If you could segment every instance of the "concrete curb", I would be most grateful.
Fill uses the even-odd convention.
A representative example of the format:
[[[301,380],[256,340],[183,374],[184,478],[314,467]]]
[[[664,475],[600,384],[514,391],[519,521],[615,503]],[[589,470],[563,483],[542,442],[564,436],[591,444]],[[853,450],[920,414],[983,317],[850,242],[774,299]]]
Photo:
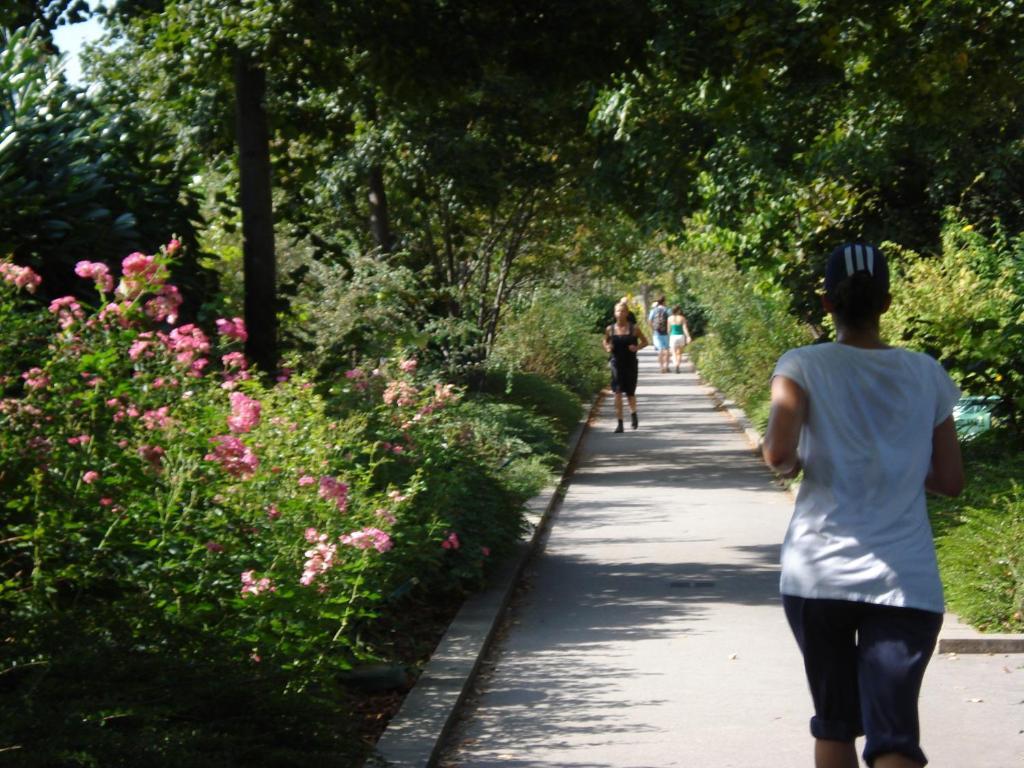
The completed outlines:
[[[529,539],[521,543],[516,552],[496,573],[489,588],[468,598],[448,628],[421,674],[378,741],[374,752],[365,764],[369,768],[430,768],[434,766],[464,699],[468,693],[526,565],[540,547],[547,525],[563,494],[574,467],[577,451],[588,424],[598,411],[605,395],[604,390],[595,397],[588,412],[570,436],[565,454],[566,465],[558,481],[527,502],[526,518],[532,529]]]
[[[984,634],[964,623],[954,613],[946,613],[937,646],[936,653],[971,654],[993,654],[1024,653],[1024,634]],[[710,396],[717,408],[726,412],[737,424],[740,430],[744,432],[753,449],[759,454],[762,436],[741,408],[703,378],[694,365],[694,370],[702,384],[708,388]],[[790,492],[795,494],[796,485],[792,484],[787,487]]]

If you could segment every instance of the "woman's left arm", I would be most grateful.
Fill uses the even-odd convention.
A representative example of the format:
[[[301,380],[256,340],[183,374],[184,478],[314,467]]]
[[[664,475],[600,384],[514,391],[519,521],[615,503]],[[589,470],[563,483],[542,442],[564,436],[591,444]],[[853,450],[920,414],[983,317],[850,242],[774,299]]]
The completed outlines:
[[[800,472],[801,467],[797,451],[801,429],[806,419],[808,403],[806,392],[794,381],[784,376],[776,375],[771,381],[771,405],[768,423],[762,445],[762,454],[766,462],[775,472],[784,477],[793,477]]]

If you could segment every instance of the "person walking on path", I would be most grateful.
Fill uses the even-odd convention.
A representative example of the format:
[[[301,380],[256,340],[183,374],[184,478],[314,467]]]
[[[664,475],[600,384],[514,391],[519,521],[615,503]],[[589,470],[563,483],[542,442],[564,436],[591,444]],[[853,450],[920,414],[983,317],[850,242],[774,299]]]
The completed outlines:
[[[669,369],[669,311],[665,304],[665,297],[662,295],[657,298],[656,303],[648,313],[648,321],[651,327],[654,347],[657,352],[660,369],[662,373],[667,373]]]
[[[879,319],[890,305],[888,269],[883,253],[874,246],[854,242],[836,248],[827,261],[823,307],[834,318],[838,341],[791,349],[778,360],[771,383],[771,408],[762,449],[767,464],[786,478],[804,472],[783,547],[780,587],[786,616],[802,653],[815,713],[811,721],[816,768],[856,768],[855,737],[865,735],[863,758],[872,768],[912,768],[928,762],[919,744],[918,699],[922,680],[942,623],[944,604],[934,545],[926,508],[925,491],[958,496],[965,480],[952,412],[960,392],[941,366],[927,355],[885,345],[879,335]]]
[[[611,388],[615,396],[615,410],[617,421],[616,433],[624,432],[622,396],[627,396],[631,415],[631,424],[633,429],[638,429],[638,419],[635,395],[638,377],[637,351],[647,345],[648,341],[629,318],[630,312],[627,304],[620,302],[615,307],[615,321],[606,328],[603,342],[604,348],[610,355],[609,362],[611,370]]]
[[[682,356],[684,348],[691,341],[691,337],[686,318],[682,311],[681,306],[677,304],[672,309],[671,314],[668,319],[669,329],[669,341],[676,373],[680,372]]]

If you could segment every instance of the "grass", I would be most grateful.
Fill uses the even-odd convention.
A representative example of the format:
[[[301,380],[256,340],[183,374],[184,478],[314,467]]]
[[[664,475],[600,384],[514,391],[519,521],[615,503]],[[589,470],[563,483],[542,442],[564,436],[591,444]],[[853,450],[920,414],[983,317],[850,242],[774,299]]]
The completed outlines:
[[[1024,632],[1024,481],[1024,452],[1019,440],[1002,431],[994,430],[965,443],[963,448],[968,485],[958,499],[931,499],[930,511],[948,607],[964,621],[985,632]]]

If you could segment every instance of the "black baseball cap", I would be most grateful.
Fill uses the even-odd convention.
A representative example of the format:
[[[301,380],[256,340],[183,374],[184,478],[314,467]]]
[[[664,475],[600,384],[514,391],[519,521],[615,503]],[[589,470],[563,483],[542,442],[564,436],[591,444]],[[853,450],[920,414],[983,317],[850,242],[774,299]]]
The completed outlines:
[[[889,290],[889,272],[886,259],[880,249],[873,245],[858,242],[854,243],[846,243],[835,248],[829,257],[825,273],[825,294],[831,295],[839,283],[858,272],[866,272],[876,281],[882,284],[885,290]]]

